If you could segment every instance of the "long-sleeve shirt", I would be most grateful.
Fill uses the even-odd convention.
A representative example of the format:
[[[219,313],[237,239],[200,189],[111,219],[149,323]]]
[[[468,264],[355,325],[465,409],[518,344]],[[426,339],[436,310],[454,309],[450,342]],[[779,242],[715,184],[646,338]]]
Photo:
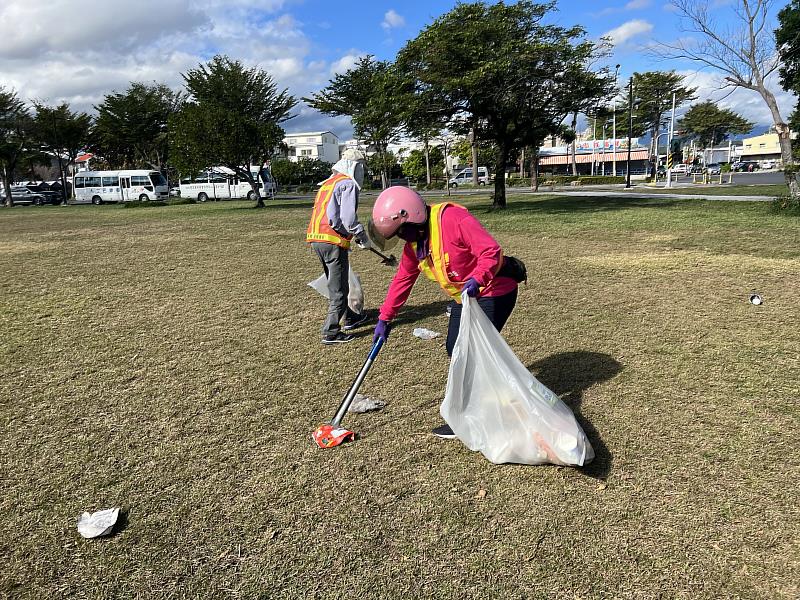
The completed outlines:
[[[513,291],[517,286],[517,282],[506,276],[495,277],[494,275],[502,256],[502,250],[497,242],[467,209],[457,206],[447,206],[441,214],[441,239],[444,246],[444,252],[449,254],[448,275],[453,282],[463,282],[472,277],[483,287],[480,296],[500,296]],[[396,317],[401,307],[405,304],[420,273],[419,265],[420,261],[411,243],[405,243],[398,270],[390,285],[384,302],[380,310],[379,319],[390,321]]]
[[[363,225],[359,221],[357,214],[359,191],[353,179],[344,179],[336,183],[331,199],[327,207],[327,216],[331,227],[341,235],[347,237],[352,235],[359,239],[365,236]]]

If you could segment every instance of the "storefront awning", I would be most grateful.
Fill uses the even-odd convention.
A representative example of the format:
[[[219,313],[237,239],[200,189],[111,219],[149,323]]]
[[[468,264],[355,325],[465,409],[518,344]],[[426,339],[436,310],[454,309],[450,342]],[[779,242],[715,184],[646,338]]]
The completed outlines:
[[[540,166],[572,164],[572,155],[552,155],[550,156],[541,156],[539,162]],[[606,152],[596,152],[594,155],[595,162],[602,163],[604,159],[606,163],[613,162],[613,152],[608,151]],[[649,157],[649,152],[646,148],[642,150],[631,150],[631,160],[647,160]],[[575,158],[577,164],[588,164],[592,162],[592,153],[585,153],[583,154],[576,154]],[[616,159],[617,163],[626,161],[628,155],[627,150],[616,152]]]

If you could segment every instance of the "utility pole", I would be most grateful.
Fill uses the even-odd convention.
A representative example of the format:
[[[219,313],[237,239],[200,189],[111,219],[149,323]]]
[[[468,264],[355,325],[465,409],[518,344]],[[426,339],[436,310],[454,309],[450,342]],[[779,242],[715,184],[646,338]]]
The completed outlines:
[[[672,109],[670,127],[668,139],[667,158],[667,178],[666,187],[670,189],[672,180],[672,166],[673,162],[672,157],[672,147],[674,132],[675,111],[676,99],[676,95],[673,91],[672,98]]]
[[[617,83],[620,66],[618,63],[615,68],[615,73],[614,96],[612,103],[612,139],[613,137],[612,146],[612,173],[615,178],[617,174],[616,163],[616,151],[617,147],[616,142],[616,107],[617,87]]]
[[[632,113],[633,97],[633,76],[631,76],[629,83],[629,89],[628,128],[628,146],[626,166],[626,189],[631,188],[631,153],[632,131],[633,117]]]
[[[596,106],[595,113],[593,119],[592,144],[592,161],[590,175],[595,176],[595,157],[596,135],[596,128],[597,110]]]

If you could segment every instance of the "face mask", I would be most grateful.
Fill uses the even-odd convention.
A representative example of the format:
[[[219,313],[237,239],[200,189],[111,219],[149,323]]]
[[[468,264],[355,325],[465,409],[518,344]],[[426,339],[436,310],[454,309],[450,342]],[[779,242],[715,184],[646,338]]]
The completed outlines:
[[[404,224],[398,229],[397,236],[407,242],[419,242],[425,240],[427,236],[427,228],[414,224]]]

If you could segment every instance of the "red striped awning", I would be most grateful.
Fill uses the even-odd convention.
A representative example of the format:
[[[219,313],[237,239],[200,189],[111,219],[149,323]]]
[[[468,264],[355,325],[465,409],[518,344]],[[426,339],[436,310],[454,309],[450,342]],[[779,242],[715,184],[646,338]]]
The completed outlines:
[[[572,164],[572,155],[552,155],[550,156],[541,156],[539,162],[540,166]],[[614,161],[613,152],[608,151],[604,154],[601,152],[595,152],[594,157],[595,162],[602,163],[604,158],[606,163]],[[647,160],[649,157],[649,150],[645,149],[641,150],[631,150],[631,160]],[[592,163],[592,153],[582,153],[575,156],[576,163],[581,164]],[[616,152],[616,159],[617,163],[626,161],[628,155],[627,150]]]

